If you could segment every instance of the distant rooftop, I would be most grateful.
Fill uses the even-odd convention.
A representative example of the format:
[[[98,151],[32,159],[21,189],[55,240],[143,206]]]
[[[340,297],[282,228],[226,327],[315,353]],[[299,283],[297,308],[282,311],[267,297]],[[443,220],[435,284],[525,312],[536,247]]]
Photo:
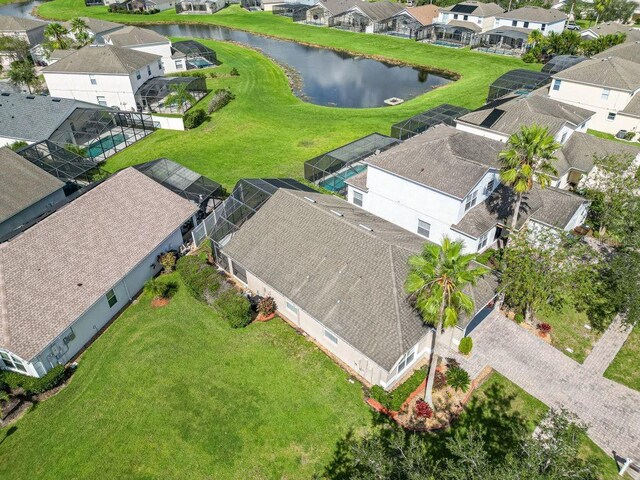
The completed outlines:
[[[634,91],[640,88],[640,63],[638,63],[614,56],[610,56],[605,58],[595,58],[586,60],[574,66],[555,74],[554,78],[572,81],[592,85],[615,88],[619,90]]]
[[[46,26],[47,22],[31,19],[4,15],[0,15],[0,32],[24,32]]]
[[[155,61],[160,60],[161,56],[121,47],[107,45],[101,46],[89,45],[78,50],[74,53],[42,69],[42,73],[71,73],[128,75],[147,66]]]
[[[551,8],[547,9],[540,7],[523,7],[496,15],[496,18],[534,22],[548,23],[552,23],[568,19],[567,14],[557,9]]]
[[[103,36],[106,42],[115,46],[124,47],[132,47],[145,45],[162,44],[170,43],[169,39],[158,33],[152,30],[133,26],[126,26]]]
[[[488,3],[472,1],[468,1],[445,7],[440,9],[443,11],[448,11],[452,13],[455,13],[471,15],[482,17],[493,16],[503,13],[504,9],[495,3]]]

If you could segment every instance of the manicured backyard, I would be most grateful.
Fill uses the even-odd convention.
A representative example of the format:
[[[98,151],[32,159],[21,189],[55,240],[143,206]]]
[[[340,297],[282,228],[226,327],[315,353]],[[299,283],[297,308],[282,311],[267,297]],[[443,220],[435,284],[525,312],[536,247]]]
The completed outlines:
[[[605,377],[625,385],[633,389],[640,391],[640,326],[636,326],[632,331],[626,342],[618,353],[613,361],[605,372]]]

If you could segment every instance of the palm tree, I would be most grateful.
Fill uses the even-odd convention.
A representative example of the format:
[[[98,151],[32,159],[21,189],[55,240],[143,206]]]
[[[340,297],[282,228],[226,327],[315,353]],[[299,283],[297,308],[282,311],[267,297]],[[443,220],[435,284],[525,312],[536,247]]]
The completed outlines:
[[[479,278],[487,273],[488,269],[473,264],[477,254],[462,254],[463,242],[444,237],[441,246],[430,242],[424,245],[422,253],[409,258],[410,271],[405,283],[405,289],[426,322],[433,324],[436,328],[433,339],[431,357],[425,393],[425,399],[433,409],[432,393],[436,369],[439,359],[436,349],[443,328],[450,328],[456,325],[460,313],[472,314],[474,309],[474,301],[463,291],[466,286],[475,284]]]
[[[84,19],[77,17],[70,21],[71,30],[72,31],[77,42],[81,46],[85,46],[91,42],[91,36],[88,30],[88,25]]]
[[[196,102],[196,98],[191,94],[184,83],[180,83],[178,84],[174,84],[170,86],[171,93],[166,97],[165,102],[166,105],[177,105],[181,112],[184,113],[184,107],[187,102],[192,105]]]
[[[506,148],[498,155],[501,166],[500,175],[501,182],[515,190],[517,198],[511,223],[511,230],[515,232],[523,196],[533,188],[534,180],[543,188],[547,187],[551,181],[550,175],[557,175],[557,171],[552,163],[556,158],[553,153],[561,146],[549,132],[548,128],[534,124],[530,126],[522,126],[520,131],[511,135],[508,140]]]
[[[540,44],[546,39],[540,30],[533,30],[529,35],[527,42],[533,46]]]
[[[64,26],[59,23],[54,22],[47,25],[44,30],[44,36],[48,39],[47,43],[51,46],[52,49],[66,49],[69,45],[69,41],[67,37],[69,32]]]

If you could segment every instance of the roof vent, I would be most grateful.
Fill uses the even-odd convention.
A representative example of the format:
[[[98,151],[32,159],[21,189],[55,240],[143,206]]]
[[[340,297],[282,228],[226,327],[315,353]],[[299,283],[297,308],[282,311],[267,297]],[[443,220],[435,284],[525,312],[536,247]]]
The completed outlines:
[[[25,98],[32,100],[35,99],[35,96],[30,95]]]
[[[309,197],[305,196],[304,195],[304,199],[305,199],[310,202],[312,203],[316,203],[317,202],[313,199]]]
[[[337,216],[341,217],[345,216],[342,213],[334,210],[330,210],[330,212]]]
[[[6,97],[10,96],[10,93],[4,92],[0,94],[1,96],[5,96]]]
[[[359,224],[360,227],[370,232],[373,232],[373,229],[372,228],[368,226],[363,224]]]
[[[59,98],[52,98],[52,102],[60,103],[61,101],[61,99]]]

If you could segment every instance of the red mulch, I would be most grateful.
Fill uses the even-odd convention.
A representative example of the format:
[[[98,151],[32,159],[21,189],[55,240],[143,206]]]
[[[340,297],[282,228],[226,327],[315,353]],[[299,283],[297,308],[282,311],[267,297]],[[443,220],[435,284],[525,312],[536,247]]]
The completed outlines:
[[[274,313],[271,314],[266,316],[265,316],[261,314],[258,314],[255,320],[255,321],[260,322],[266,322],[274,318],[275,318],[276,314]]]
[[[154,308],[160,308],[165,306],[169,304],[170,300],[166,298],[154,298],[151,302],[151,306]]]

